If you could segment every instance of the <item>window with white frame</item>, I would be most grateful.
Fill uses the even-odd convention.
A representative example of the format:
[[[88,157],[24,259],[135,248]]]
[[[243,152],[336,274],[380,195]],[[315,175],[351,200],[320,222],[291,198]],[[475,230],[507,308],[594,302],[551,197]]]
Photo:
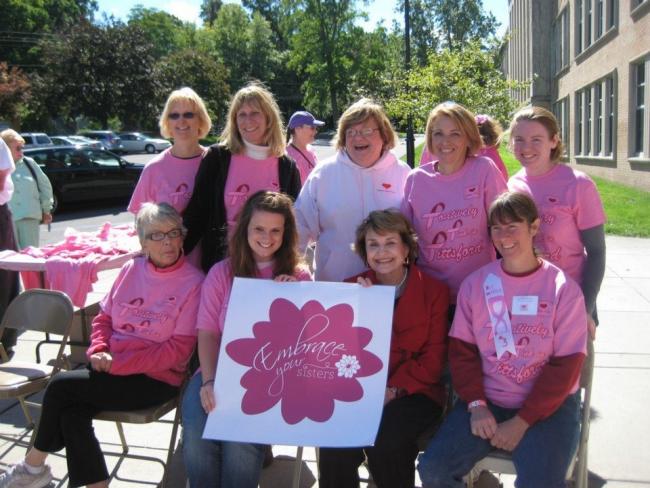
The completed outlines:
[[[615,93],[614,76],[610,75],[576,92],[576,131],[575,136],[576,156],[589,157],[612,157],[614,149],[615,133]]]
[[[569,65],[569,18],[568,7],[565,7],[555,20],[554,29],[555,55],[555,72],[557,73]]]
[[[604,36],[608,31],[616,26],[617,22],[618,0],[575,0],[575,7],[576,14],[575,25],[575,38],[576,54],[580,53]]]
[[[650,95],[648,88],[648,81],[650,73],[650,57],[632,65],[632,109],[630,114],[632,118],[630,125],[632,131],[632,157],[650,158],[650,116],[648,108],[649,107]]]
[[[560,136],[564,146],[564,153],[566,156],[569,152],[568,145],[569,147],[569,99],[568,96],[554,103],[552,109],[560,127]]]

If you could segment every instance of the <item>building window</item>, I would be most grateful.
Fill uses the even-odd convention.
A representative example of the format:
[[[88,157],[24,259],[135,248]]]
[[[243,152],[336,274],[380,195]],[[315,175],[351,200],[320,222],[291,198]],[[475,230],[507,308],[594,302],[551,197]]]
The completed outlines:
[[[576,156],[591,157],[612,157],[614,148],[615,126],[615,95],[613,74],[576,92]]]
[[[555,36],[554,34],[555,44],[555,72],[557,73],[569,65],[569,21],[568,8],[565,8],[556,19],[554,26]]]
[[[632,101],[633,107],[631,114],[634,119],[631,125],[634,129],[632,147],[634,156],[647,158],[650,157],[649,141],[650,135],[650,127],[648,121],[648,100],[650,96],[649,90],[647,89],[648,71],[650,71],[650,58],[633,65],[632,81],[633,80]]]
[[[576,54],[580,53],[604,36],[608,31],[616,26],[618,4],[618,0],[576,0],[576,26],[575,30],[576,34]]]
[[[553,112],[560,126],[560,136],[564,146],[564,154],[565,156],[569,154],[569,101],[568,96],[553,104]]]

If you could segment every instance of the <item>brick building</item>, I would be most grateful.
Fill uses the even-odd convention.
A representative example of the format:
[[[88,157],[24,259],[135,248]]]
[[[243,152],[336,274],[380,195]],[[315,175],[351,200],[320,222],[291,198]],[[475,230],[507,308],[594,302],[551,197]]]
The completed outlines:
[[[650,184],[650,0],[509,0],[510,23],[508,31],[511,37],[504,56],[503,69],[509,79],[531,80],[530,87],[513,94],[523,104],[541,105],[553,110],[560,122],[569,162],[585,172],[649,190]]]

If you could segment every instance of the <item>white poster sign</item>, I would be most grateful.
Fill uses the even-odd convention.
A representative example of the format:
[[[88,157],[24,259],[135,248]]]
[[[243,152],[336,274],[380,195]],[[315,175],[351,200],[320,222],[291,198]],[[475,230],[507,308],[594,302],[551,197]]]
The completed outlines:
[[[214,439],[270,444],[345,447],[373,445],[382,411],[387,374],[395,288],[382,286],[362,287],[356,284],[312,282],[278,283],[268,280],[235,278],[232,289],[219,356],[215,385],[216,408],[208,417],[203,437]]]

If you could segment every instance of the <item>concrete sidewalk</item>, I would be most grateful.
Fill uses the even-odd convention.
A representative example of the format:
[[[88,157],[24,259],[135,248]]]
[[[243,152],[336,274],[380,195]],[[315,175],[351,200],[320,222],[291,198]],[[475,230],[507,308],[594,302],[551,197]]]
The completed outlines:
[[[616,488],[650,486],[650,465],[647,454],[650,450],[650,417],[644,413],[650,402],[650,330],[646,329],[650,324],[650,239],[611,237],[607,238],[607,271],[598,302],[600,321],[596,343],[596,364],[592,404],[594,417],[591,426],[589,461],[592,487],[606,486]],[[23,457],[30,433],[25,431],[25,421],[17,402],[0,400],[0,470]],[[171,426],[168,422],[140,426],[125,425],[126,436],[133,453],[165,459]],[[153,462],[126,460],[121,467],[118,476],[110,486],[117,487],[155,486],[162,479],[162,466]],[[289,488],[294,466],[295,447],[274,446],[276,461],[263,474],[261,488]],[[95,430],[105,452],[119,452],[119,440],[114,424],[96,421]],[[304,455],[301,488],[317,486],[317,474],[314,450],[307,448]],[[16,351],[17,359],[33,361],[35,344],[43,337],[37,334],[26,334],[20,338]],[[51,486],[67,486],[65,459],[61,453],[49,458],[57,481]],[[180,459],[176,456],[170,488],[184,488]],[[56,353],[53,345],[42,348],[45,357],[51,357]],[[115,464],[117,457],[105,456],[110,470]],[[504,486],[513,487],[512,477],[503,477]]]

